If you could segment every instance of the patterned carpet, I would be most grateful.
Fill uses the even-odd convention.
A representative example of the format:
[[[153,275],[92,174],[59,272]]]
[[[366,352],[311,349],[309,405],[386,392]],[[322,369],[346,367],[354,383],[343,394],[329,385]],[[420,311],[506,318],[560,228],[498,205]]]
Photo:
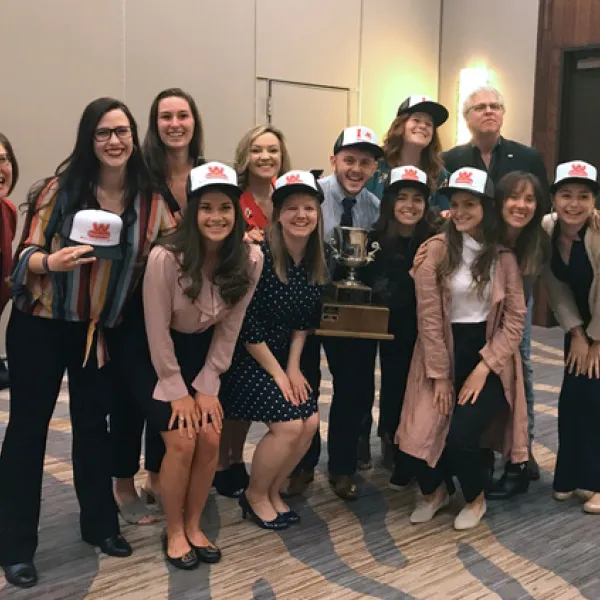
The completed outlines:
[[[327,456],[322,456],[319,474],[307,497],[291,504],[302,515],[302,524],[279,533],[268,532],[242,520],[236,502],[211,495],[204,519],[205,532],[223,549],[224,557],[220,564],[184,574],[165,565],[159,546],[160,523],[141,527],[125,525],[122,530],[135,549],[132,558],[122,560],[106,557],[80,541],[70,462],[70,432],[66,393],[62,393],[51,427],[48,443],[39,546],[36,562],[42,580],[33,590],[20,590],[7,586],[0,575],[0,599],[94,600],[131,599],[241,600],[369,598],[388,599],[581,599],[600,600],[599,518],[583,514],[578,500],[560,504],[551,499],[551,484],[557,446],[557,402],[561,376],[561,331],[535,328],[533,349],[536,387],[536,442],[534,451],[543,470],[541,481],[532,484],[529,494],[507,502],[490,504],[485,522],[471,532],[455,533],[451,522],[461,507],[458,499],[431,523],[412,527],[407,520],[414,505],[415,488],[399,493],[387,488],[388,473],[378,466],[363,474],[365,495],[356,503],[343,503],[330,492],[323,472]],[[331,386],[324,364],[321,434],[326,439]],[[0,440],[8,415],[8,393],[0,392]],[[262,426],[252,427],[250,442],[260,439]],[[379,455],[379,441],[373,436],[372,447],[376,462]],[[249,443],[246,458],[250,460],[254,446]]]

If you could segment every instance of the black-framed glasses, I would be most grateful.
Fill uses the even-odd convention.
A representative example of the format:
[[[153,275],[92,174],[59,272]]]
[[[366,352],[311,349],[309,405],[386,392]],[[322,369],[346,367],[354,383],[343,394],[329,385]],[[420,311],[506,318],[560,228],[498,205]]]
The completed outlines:
[[[97,129],[94,133],[94,139],[99,142],[107,142],[112,136],[114,132],[118,139],[129,139],[132,135],[132,131],[130,126],[120,126],[115,128],[101,128]]]
[[[10,156],[7,154],[0,154],[0,167],[3,167],[8,165],[13,163],[12,162]]]

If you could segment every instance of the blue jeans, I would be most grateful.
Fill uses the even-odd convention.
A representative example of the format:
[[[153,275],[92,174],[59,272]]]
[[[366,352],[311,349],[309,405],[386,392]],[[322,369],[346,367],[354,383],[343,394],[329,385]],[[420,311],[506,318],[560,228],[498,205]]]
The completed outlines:
[[[531,357],[531,342],[532,322],[533,300],[533,295],[530,295],[526,302],[527,310],[525,325],[523,333],[523,337],[519,348],[522,360],[525,392],[526,398],[528,418],[528,429],[530,444],[533,440],[534,434],[534,402],[533,371]]]

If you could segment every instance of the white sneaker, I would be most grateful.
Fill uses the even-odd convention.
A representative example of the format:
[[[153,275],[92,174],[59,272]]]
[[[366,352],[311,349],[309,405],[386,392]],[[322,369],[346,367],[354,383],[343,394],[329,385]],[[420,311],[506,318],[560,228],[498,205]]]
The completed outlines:
[[[425,523],[431,521],[437,512],[449,505],[450,499],[449,495],[446,493],[441,501],[427,501],[423,499],[419,501],[415,509],[410,517],[410,522],[413,524]]]
[[[477,509],[471,505],[466,505],[460,512],[455,519],[454,524],[454,528],[457,530],[465,530],[473,528],[478,525],[485,514],[487,509],[485,500],[485,498]]]

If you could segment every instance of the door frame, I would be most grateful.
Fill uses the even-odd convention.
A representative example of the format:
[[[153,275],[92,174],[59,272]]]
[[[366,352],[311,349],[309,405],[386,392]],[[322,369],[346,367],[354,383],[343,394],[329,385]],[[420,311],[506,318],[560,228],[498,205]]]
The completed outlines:
[[[560,151],[564,136],[566,115],[568,114],[568,109],[567,90],[571,80],[572,70],[573,64],[577,61],[589,57],[597,57],[600,61],[600,44],[591,44],[593,45],[566,47],[561,50],[560,60],[559,83],[559,96],[557,108],[557,132],[554,151],[557,163],[560,159]]]
[[[273,86],[275,84],[293,85],[293,86],[335,91],[339,91],[346,92],[347,98],[347,109],[346,113],[347,117],[347,127],[349,124],[352,107],[352,100],[351,95],[353,91],[352,88],[319,84],[297,81],[263,77],[257,77],[257,80],[266,82],[267,86],[266,108],[265,112],[267,117],[267,123],[272,125],[272,108]]]

